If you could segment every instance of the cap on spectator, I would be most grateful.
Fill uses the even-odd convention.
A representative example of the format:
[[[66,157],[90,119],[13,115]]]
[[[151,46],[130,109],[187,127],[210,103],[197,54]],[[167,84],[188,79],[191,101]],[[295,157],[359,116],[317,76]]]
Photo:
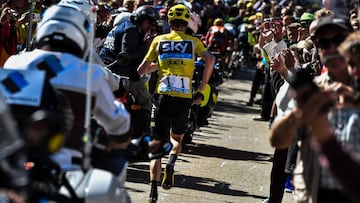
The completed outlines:
[[[336,15],[328,15],[330,16],[321,17],[310,24],[310,28],[309,28],[311,36],[316,36],[319,30],[324,27],[327,26],[335,26],[345,31],[349,31],[349,29],[347,25],[347,20],[344,18],[340,16]]]
[[[299,41],[296,45],[299,49],[305,49],[309,51],[311,50],[312,47],[313,49],[313,45],[312,41],[308,38],[307,39]]]
[[[237,19],[234,17],[229,17],[228,22],[234,24],[235,24],[235,23]]]
[[[307,12],[305,12],[301,15],[300,20],[301,21],[313,21],[314,19],[314,14]]]

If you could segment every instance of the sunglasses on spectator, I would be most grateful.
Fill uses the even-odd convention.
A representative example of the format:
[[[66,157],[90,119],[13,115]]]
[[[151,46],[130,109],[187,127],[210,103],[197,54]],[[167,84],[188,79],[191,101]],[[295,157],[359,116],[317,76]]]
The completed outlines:
[[[311,22],[312,21],[301,21],[300,24],[301,27],[304,28],[308,28],[310,26]]]
[[[320,48],[324,49],[328,49],[330,48],[332,44],[336,46],[338,46],[345,40],[346,36],[342,35],[337,35],[331,38],[318,38],[316,41],[317,47]]]

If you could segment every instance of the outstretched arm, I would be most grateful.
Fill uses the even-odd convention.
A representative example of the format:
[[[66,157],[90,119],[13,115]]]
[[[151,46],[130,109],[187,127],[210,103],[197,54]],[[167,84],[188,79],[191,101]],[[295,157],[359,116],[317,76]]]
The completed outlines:
[[[198,88],[199,91],[204,91],[207,84],[212,74],[215,61],[215,57],[207,51],[205,51],[201,53],[202,60],[203,59],[205,62],[205,69],[204,69],[202,81]]]
[[[137,71],[139,75],[142,75],[156,71],[158,69],[158,65],[154,63],[152,63],[148,61],[145,60],[138,66]]]
[[[205,62],[205,68],[203,74],[202,80],[197,90],[197,92],[201,93],[202,96],[204,96],[204,92],[207,84],[212,74],[213,68],[215,61],[215,57],[207,51],[205,51],[201,53],[202,60],[203,59]],[[199,105],[201,102],[203,98],[195,96],[193,102],[193,104]]]

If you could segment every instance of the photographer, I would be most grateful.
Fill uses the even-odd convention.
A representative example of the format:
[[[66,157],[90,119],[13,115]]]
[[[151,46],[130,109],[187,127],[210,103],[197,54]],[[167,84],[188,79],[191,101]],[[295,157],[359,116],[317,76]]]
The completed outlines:
[[[1,13],[0,20],[0,66],[2,66],[9,56],[16,54],[16,46],[17,42],[16,23],[17,21],[15,17],[14,12],[11,8],[6,6],[2,11]]]
[[[319,55],[320,62],[329,70],[316,78],[319,88],[314,83],[312,86],[302,85],[297,89],[295,100],[291,100],[288,104],[286,115],[274,123],[270,135],[270,141],[272,146],[279,148],[285,148],[294,143],[298,143],[299,148],[297,164],[294,172],[295,202],[352,202],[344,191],[329,173],[326,169],[320,167],[317,153],[312,148],[313,141],[312,136],[318,135],[319,131],[310,127],[320,127],[322,130],[329,127],[320,123],[328,118],[326,112],[328,112],[330,104],[334,105],[337,100],[342,90],[347,90],[350,83],[350,78],[347,72],[345,60],[339,53],[337,49],[340,44],[349,32],[345,20],[333,15],[317,19],[310,26],[311,37]],[[334,122],[338,121],[347,122],[351,114],[341,113],[338,102],[336,108],[335,114],[329,114],[330,118]],[[312,84],[310,75],[307,73],[299,77],[290,77],[298,82],[289,79],[289,83],[294,87],[306,80],[304,75],[309,79],[309,84]],[[326,91],[337,92],[330,95],[330,99],[333,103],[325,103],[327,97],[320,96],[324,93],[310,93],[317,89],[321,89]],[[345,145],[354,145],[356,138],[341,136],[337,138]],[[343,122],[333,126],[336,132],[341,132],[344,128]],[[319,109],[326,111],[320,115]],[[321,105],[326,104],[326,106]]]
[[[304,121],[307,122],[314,132],[314,139],[318,145],[313,149],[320,154],[321,163],[323,167],[328,169],[337,179],[344,189],[343,190],[355,201],[360,201],[360,193],[359,188],[356,184],[360,179],[359,173],[350,173],[350,171],[357,171],[360,167],[359,150],[356,148],[351,148],[345,147],[337,140],[338,132],[333,131],[331,125],[326,115],[316,113],[310,114],[307,112],[319,112],[321,106],[332,100],[335,93],[331,92],[322,91],[313,95],[301,110],[303,115],[309,114]],[[354,139],[360,135],[359,130],[360,122],[358,118],[360,105],[359,102],[360,95],[358,86],[360,75],[359,66],[360,32],[356,31],[348,36],[340,46],[339,49],[340,54],[344,57],[348,65],[348,72],[352,79],[352,88],[342,89],[340,102],[342,111],[349,111],[355,119],[347,125],[348,129],[355,129],[352,131],[345,130],[341,133],[346,133]],[[320,105],[309,105],[313,101],[317,101]]]

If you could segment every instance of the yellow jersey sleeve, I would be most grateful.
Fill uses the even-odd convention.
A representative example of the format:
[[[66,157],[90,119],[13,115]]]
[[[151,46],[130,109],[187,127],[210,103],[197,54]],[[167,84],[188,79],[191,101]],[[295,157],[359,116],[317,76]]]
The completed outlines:
[[[203,42],[199,39],[195,37],[194,36],[194,40],[193,38],[195,45],[195,53],[200,56],[202,52],[207,51],[207,50],[204,45]]]

